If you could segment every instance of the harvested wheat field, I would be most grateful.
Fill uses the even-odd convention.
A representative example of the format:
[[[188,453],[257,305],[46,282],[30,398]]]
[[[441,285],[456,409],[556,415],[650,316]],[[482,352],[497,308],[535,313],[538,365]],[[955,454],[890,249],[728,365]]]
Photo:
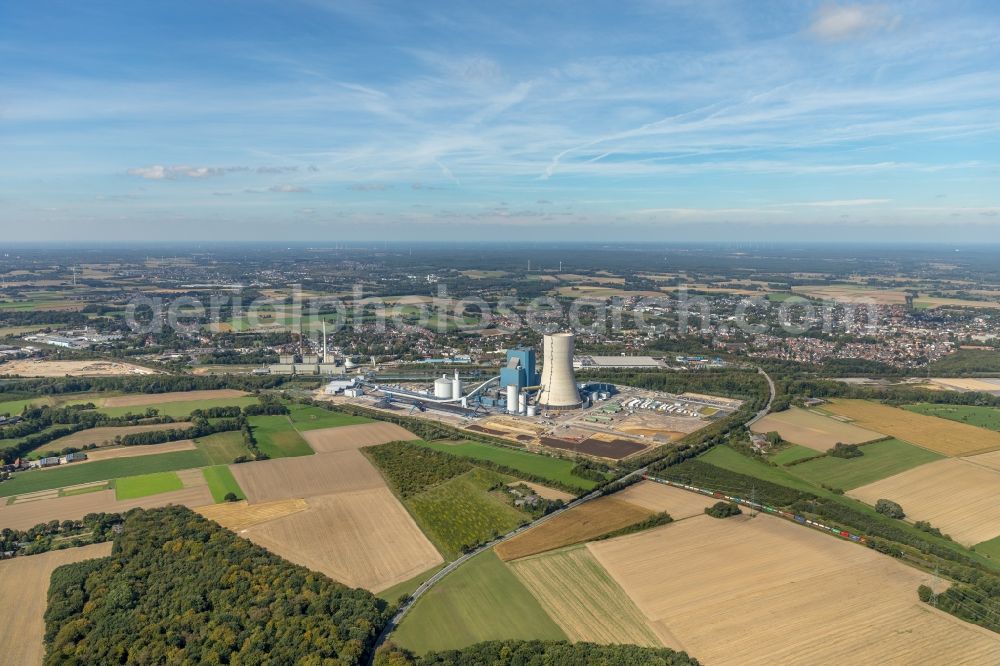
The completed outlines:
[[[123,512],[133,508],[152,508],[175,504],[191,507],[203,506],[214,502],[206,484],[202,485],[140,498],[118,501],[113,490],[99,490],[82,494],[61,497],[56,495],[56,491],[45,491],[51,494],[33,501],[23,503],[19,501],[9,505],[0,503],[0,528],[27,529],[40,523],[52,520],[77,520],[89,513],[111,512]]]
[[[99,376],[134,375],[149,375],[158,374],[157,370],[126,363],[98,360],[72,361],[15,360],[0,364],[0,375],[14,375],[26,377]]]
[[[554,500],[560,500],[567,502],[574,500],[575,496],[569,493],[531,482],[517,480],[509,483],[506,485],[513,487],[521,485],[527,486],[539,496],[545,499]]]
[[[229,466],[234,476],[251,504],[283,499],[304,498],[336,492],[361,490],[384,487],[384,480],[378,472],[358,450],[348,450],[339,452],[253,462]]]
[[[849,495],[872,505],[879,499],[889,499],[901,505],[909,521],[925,520],[968,547],[1000,535],[1000,471],[958,459],[943,459],[923,465],[867,485],[848,491]]]
[[[8,664],[26,665],[41,664],[44,656],[43,636],[44,632],[44,616],[51,574],[58,566],[110,555],[112,544],[108,542],[76,548],[72,548],[0,561],[0,644],[3,650],[2,662]]]
[[[134,457],[181,451],[192,450],[196,448],[193,440],[179,440],[177,441],[146,445],[139,445],[123,447],[109,447],[86,451],[87,460],[82,462],[91,462],[110,459]]]
[[[834,447],[835,443],[856,444],[884,438],[882,434],[796,407],[792,407],[787,410],[769,414],[751,426],[751,431],[758,433],[777,431],[784,440],[819,451],[825,451]]]
[[[507,561],[540,553],[585,541],[643,520],[655,512],[612,497],[605,497],[573,508],[525,532],[497,545],[494,550],[502,560]]]
[[[964,458],[962,459],[971,463],[989,468],[1000,472],[1000,450],[989,453],[981,454]]]
[[[212,520],[233,531],[240,531],[250,527],[306,510],[309,505],[304,499],[290,499],[256,504],[249,504],[244,500],[199,507],[195,510],[206,518]]]
[[[392,441],[407,440],[415,440],[419,438],[405,429],[397,425],[389,423],[371,423],[320,429],[301,432],[302,436],[308,443],[312,449],[318,453],[329,453],[359,449],[364,447],[377,445]]]
[[[380,487],[312,497],[307,500],[309,509],[240,531],[241,535],[291,561],[323,573],[340,582],[377,592],[410,579],[444,561],[388,488]]]
[[[586,546],[629,596],[668,646],[684,649],[704,663],[722,666],[884,664],[949,663],[988,664],[1000,661],[1000,636],[931,608],[917,599],[918,585],[933,584],[934,574],[918,571],[867,548],[766,515],[719,520],[704,515],[655,529]]]
[[[614,497],[656,513],[666,512],[675,520],[681,519],[704,514],[704,509],[716,503],[716,499],[650,481],[641,481],[615,494]]]
[[[826,410],[853,420],[858,425],[878,431],[942,454],[952,456],[967,456],[1000,449],[1000,432],[993,431],[941,418],[924,415],[864,400],[837,399],[824,406]]]
[[[571,641],[605,644],[635,644],[644,646],[661,647],[661,642],[637,607],[583,545],[560,551],[524,558],[510,564],[511,569],[563,631]]]
[[[937,385],[953,390],[966,391],[972,391],[995,392],[1000,391],[1000,379],[990,378],[982,378],[978,379],[966,378],[932,378],[930,381]]]
[[[133,394],[104,398],[103,407],[123,407],[153,405],[168,403],[241,397],[249,394],[244,391],[229,389],[219,389],[215,390],[200,390],[173,392],[154,394]]]
[[[67,447],[80,447],[92,443],[100,446],[113,445],[116,437],[131,434],[150,431],[160,431],[190,428],[192,424],[188,422],[174,422],[170,423],[124,426],[102,427],[87,429],[70,434],[52,441],[42,447],[45,450],[60,450]]]

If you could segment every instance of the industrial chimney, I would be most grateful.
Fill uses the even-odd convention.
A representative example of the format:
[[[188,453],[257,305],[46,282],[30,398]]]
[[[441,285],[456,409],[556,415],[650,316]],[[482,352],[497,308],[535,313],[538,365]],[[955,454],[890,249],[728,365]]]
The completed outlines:
[[[543,366],[541,374],[542,391],[537,402],[545,408],[556,409],[576,408],[582,403],[577,388],[573,370],[574,343],[575,337],[572,332],[545,335],[543,342]]]

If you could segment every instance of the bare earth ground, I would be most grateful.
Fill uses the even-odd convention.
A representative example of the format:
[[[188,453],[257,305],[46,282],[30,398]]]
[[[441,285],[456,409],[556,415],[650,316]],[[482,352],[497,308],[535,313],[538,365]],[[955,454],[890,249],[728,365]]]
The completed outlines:
[[[943,459],[920,466],[870,484],[848,491],[849,495],[872,505],[879,499],[889,499],[901,505],[908,520],[925,520],[949,535],[956,541],[969,546],[1000,536],[1000,471],[972,463],[963,459]]]
[[[102,490],[74,496],[58,497],[53,494],[36,501],[7,505],[0,502],[0,528],[27,529],[41,523],[55,519],[62,520],[77,520],[89,513],[111,512],[123,512],[135,507],[152,508],[174,504],[195,507],[214,503],[206,484],[151,496],[121,501],[116,500],[115,490]]]
[[[192,424],[188,422],[174,422],[170,423],[127,426],[101,427],[84,430],[56,439],[41,448],[48,450],[60,450],[66,447],[81,447],[87,444],[94,443],[100,446],[113,443],[115,437],[123,435],[149,431],[158,431],[189,428]]]
[[[628,643],[659,648],[662,644],[648,622],[620,587],[607,573],[583,545],[550,553],[523,558],[509,564],[511,569],[572,641],[583,641],[604,644],[619,644]]]
[[[44,627],[43,615],[46,607],[50,576],[53,570],[62,565],[109,555],[113,544],[109,542],[0,561],[0,645],[3,651],[1,662],[8,664],[22,666],[41,664],[44,653],[43,639]]]
[[[933,584],[933,574],[921,572],[860,546],[765,515],[718,520],[705,515],[614,540],[588,544],[588,548],[657,629],[665,644],[689,651],[705,664],[746,666],[759,665],[927,664],[938,663],[988,664],[1000,661],[1000,636],[945,614],[919,602],[916,591],[920,584]]]
[[[220,389],[216,390],[198,390],[182,392],[172,392],[156,394],[137,394],[107,397],[104,401],[104,407],[116,407],[139,406],[199,400],[209,400],[223,398],[241,397],[249,394],[243,391],[231,389]]]
[[[301,432],[302,436],[316,453],[329,453],[359,449],[368,446],[372,446],[392,441],[409,440],[414,440],[419,438],[400,426],[389,423],[372,423],[320,429]]]
[[[641,481],[614,495],[618,499],[654,512],[667,512],[674,520],[678,520],[704,514],[704,509],[714,504],[718,500],[650,481]]]
[[[212,520],[229,529],[238,532],[247,528],[308,509],[308,503],[302,499],[289,499],[250,505],[245,501],[218,504],[199,507],[195,510],[208,519]]]
[[[617,529],[636,523],[650,516],[653,512],[613,497],[605,497],[573,508],[543,523],[496,546],[495,551],[502,560],[508,561],[585,541]]]
[[[524,485],[529,487],[539,496],[545,499],[556,500],[562,500],[566,502],[570,501],[575,498],[572,494],[535,483],[524,481],[515,481],[508,484],[510,486]]]
[[[282,499],[305,498],[340,491],[365,490],[384,486],[384,480],[378,472],[358,450],[349,450],[339,452],[253,462],[229,466],[251,504]]]
[[[931,382],[938,385],[952,390],[975,391],[993,392],[1000,391],[1000,379],[982,378],[977,379],[967,378],[932,378]]]
[[[982,428],[937,417],[928,416],[889,406],[863,400],[851,400],[837,399],[824,406],[826,410],[853,419],[857,424],[949,456],[966,456],[1000,449],[1000,433]]]
[[[387,487],[363,490],[342,492],[308,498],[309,509],[243,530],[240,534],[289,560],[325,574],[350,586],[356,586],[377,592],[410,579],[444,560],[419,529],[409,514]]]
[[[148,375],[159,374],[155,370],[127,363],[98,360],[76,361],[15,360],[0,364],[0,374],[14,375],[28,377],[96,376],[133,375]]]
[[[178,441],[149,445],[142,445],[123,447],[112,447],[86,451],[88,457],[86,462],[120,458],[134,457],[189,450],[197,448],[192,440],[180,440]]]
[[[752,432],[761,433],[776,431],[787,441],[820,451],[826,451],[839,442],[847,444],[857,444],[883,438],[882,434],[792,406],[787,410],[770,414],[751,426]]]
[[[995,451],[990,453],[981,454],[964,458],[962,459],[971,463],[991,468],[1000,472],[1000,451]]]

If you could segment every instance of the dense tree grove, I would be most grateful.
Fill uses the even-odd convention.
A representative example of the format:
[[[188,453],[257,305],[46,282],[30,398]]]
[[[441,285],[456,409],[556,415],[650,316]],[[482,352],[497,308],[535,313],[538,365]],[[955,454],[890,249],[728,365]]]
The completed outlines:
[[[899,504],[889,499],[878,499],[875,505],[875,510],[880,513],[894,519],[901,519],[905,518],[905,513]]]
[[[377,655],[376,666],[520,666],[696,666],[700,662],[683,652],[676,652],[667,648],[646,648],[633,645],[598,645],[591,643],[569,643],[562,641],[520,641],[509,640],[484,642],[463,649],[432,653],[419,657],[390,644]]]
[[[36,525],[26,530],[18,530],[7,528],[0,529],[0,559],[24,555],[32,555],[53,550],[107,541],[113,537],[113,527],[122,522],[123,517],[116,513],[91,513],[78,520],[53,520]]]
[[[45,618],[46,664],[177,663],[220,664],[358,664],[364,659],[389,616],[387,604],[366,591],[348,588],[324,576],[288,562],[182,507],[173,506],[149,511],[135,510],[128,514],[110,557],[60,567],[53,573]]]
[[[828,450],[827,454],[831,456],[846,459],[855,458],[863,456],[864,454],[861,448],[855,444],[846,444],[838,442],[835,446]]]
[[[451,479],[472,469],[473,465],[459,457],[424,447],[403,442],[391,442],[363,449],[364,453],[373,461],[404,498],[418,494],[427,488]]]
[[[738,505],[731,502],[721,501],[715,503],[713,506],[704,508],[705,513],[712,517],[722,519],[742,514],[742,511]]]
[[[137,375],[106,377],[67,377],[4,381],[0,383],[0,393],[21,393],[29,396],[86,392],[118,392],[134,394],[153,394],[182,391],[225,389],[252,391],[277,388],[297,380],[292,376],[275,375],[265,376],[241,375],[178,375],[158,374],[154,375]]]

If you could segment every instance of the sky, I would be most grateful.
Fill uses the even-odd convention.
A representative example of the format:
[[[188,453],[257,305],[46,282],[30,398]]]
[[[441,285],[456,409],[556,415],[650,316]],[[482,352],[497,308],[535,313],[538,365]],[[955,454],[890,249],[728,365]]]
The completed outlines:
[[[6,241],[73,241],[296,240],[325,244],[351,240],[891,241],[1000,242],[1000,4],[989,0],[886,2],[655,0],[508,2],[336,0],[201,0],[194,2],[0,0],[0,229]]]

